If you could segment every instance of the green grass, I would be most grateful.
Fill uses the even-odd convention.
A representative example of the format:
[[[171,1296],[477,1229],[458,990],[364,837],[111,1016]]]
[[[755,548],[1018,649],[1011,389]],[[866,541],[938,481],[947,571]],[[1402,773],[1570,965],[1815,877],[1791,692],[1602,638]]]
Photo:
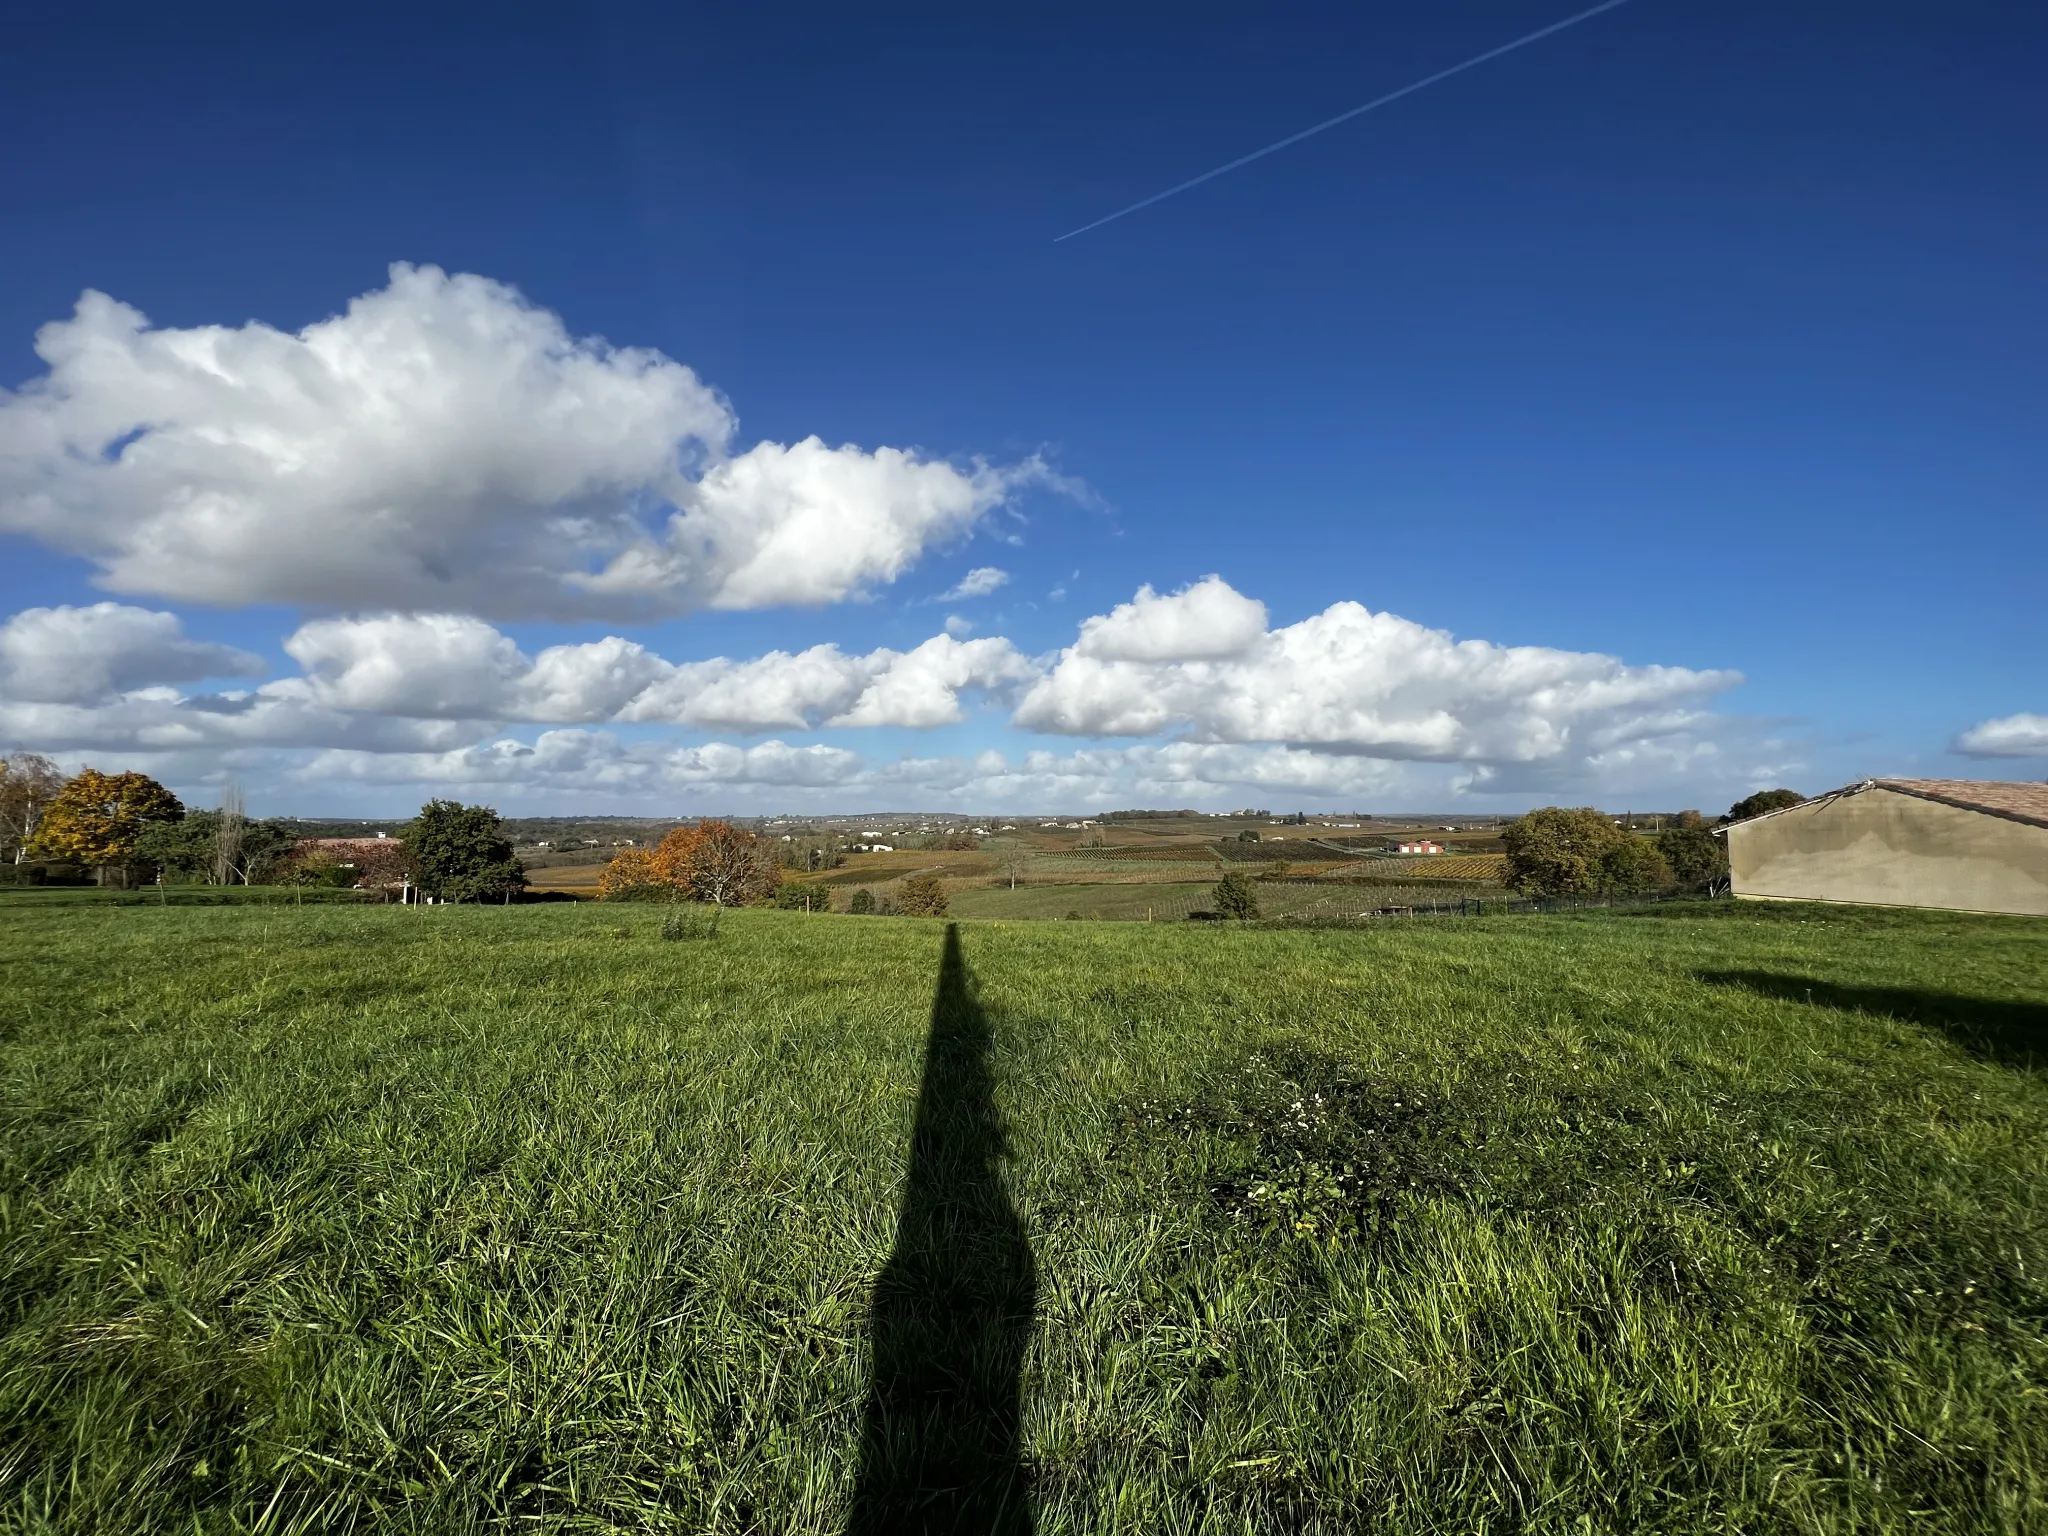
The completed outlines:
[[[951,955],[940,923],[739,912],[711,938],[663,943],[658,908],[192,908],[7,902],[0,926],[0,1532],[236,1531],[1855,1532],[2048,1532],[2048,924],[1842,909],[1731,906],[1288,931],[1196,925],[962,923]]]

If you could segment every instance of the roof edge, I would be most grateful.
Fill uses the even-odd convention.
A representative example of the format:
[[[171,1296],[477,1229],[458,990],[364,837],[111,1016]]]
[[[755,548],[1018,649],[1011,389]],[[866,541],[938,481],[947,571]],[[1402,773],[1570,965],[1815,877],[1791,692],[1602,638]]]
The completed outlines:
[[[1724,835],[1738,827],[1744,827],[1771,818],[1831,801],[1845,796],[1863,792],[1877,786],[1879,781],[1866,780],[1802,800],[1793,805],[1781,807],[1711,829],[1715,835]]]
[[[1925,781],[1899,780],[1871,780],[1872,786],[1929,802],[2030,826],[2048,828],[2048,818],[1964,800],[1921,787]]]

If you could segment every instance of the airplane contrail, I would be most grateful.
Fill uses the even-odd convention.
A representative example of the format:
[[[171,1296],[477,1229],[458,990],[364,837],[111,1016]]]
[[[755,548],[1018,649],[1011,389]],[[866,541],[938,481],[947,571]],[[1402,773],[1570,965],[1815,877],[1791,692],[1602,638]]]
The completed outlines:
[[[1541,40],[1629,2],[1625,0],[1607,0],[1595,6],[1440,71],[1144,199],[1056,238],[1055,243],[1071,239],[1173,196],[1460,73]]]

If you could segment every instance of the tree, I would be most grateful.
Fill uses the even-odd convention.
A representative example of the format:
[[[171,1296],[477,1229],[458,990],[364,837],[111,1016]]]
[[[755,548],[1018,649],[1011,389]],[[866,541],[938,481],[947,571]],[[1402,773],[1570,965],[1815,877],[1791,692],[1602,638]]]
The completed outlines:
[[[1597,888],[1602,894],[1621,895],[1638,895],[1668,887],[1672,881],[1672,871],[1651,839],[1623,831],[1616,840],[1603,850],[1599,858]]]
[[[154,822],[137,837],[133,857],[140,863],[157,867],[165,877],[179,881],[252,884],[267,879],[295,856],[297,840],[283,823],[278,820],[247,822],[232,827],[229,810],[194,810],[175,822]]]
[[[30,752],[14,752],[0,758],[0,854],[16,864],[23,861],[42,815],[64,786],[64,776],[49,758]]]
[[[898,907],[905,916],[942,917],[948,913],[948,898],[937,876],[929,873],[912,875],[901,883],[898,893]]]
[[[1599,857],[1622,834],[1608,818],[1592,807],[1574,808],[1547,807],[1528,813],[1502,830],[1507,859],[1506,883],[1515,889],[1530,894],[1553,895],[1591,894],[1599,888]]]
[[[1261,917],[1260,909],[1251,885],[1239,873],[1231,872],[1225,874],[1212,891],[1212,903],[1218,914],[1227,919],[1252,920]]]
[[[131,855],[140,863],[156,868],[166,880],[199,882],[210,872],[215,836],[216,812],[202,811],[190,813],[176,822],[163,821],[150,824],[136,838]]]
[[[865,887],[854,890],[849,900],[847,910],[851,915],[871,915],[875,908],[875,901],[872,891]]]
[[[1608,894],[1638,894],[1670,883],[1671,873],[1653,841],[1617,827],[1611,818],[1594,808],[1546,807],[1529,813],[1502,829],[1507,859],[1507,884],[1526,893],[1553,896]]]
[[[104,884],[107,870],[124,867],[133,859],[136,841],[150,824],[181,820],[185,809],[175,796],[158,782],[136,771],[109,775],[87,767],[64,784],[41,817],[27,848],[29,855],[93,867]]]
[[[703,823],[673,827],[649,853],[652,869],[657,879],[686,894],[689,890],[691,861],[702,834]]]
[[[1671,870],[1675,883],[1683,889],[1711,889],[1729,873],[1725,840],[1713,834],[1698,811],[1688,810],[1680,813],[1675,823],[1657,835],[1658,850]]]
[[[777,909],[813,912],[826,912],[831,909],[829,891],[822,882],[798,879],[783,881],[776,889],[772,903]]]
[[[771,897],[779,879],[779,870],[758,837],[724,821],[700,821],[678,861],[693,896],[720,906],[751,904]],[[671,833],[662,846],[665,850],[677,834]]]
[[[242,844],[247,823],[240,786],[230,783],[224,792],[220,809],[216,814],[212,866],[214,884],[231,885],[242,870]]]
[[[465,902],[506,895],[527,885],[525,873],[509,842],[499,832],[501,819],[492,808],[436,799],[423,806],[418,816],[403,830],[399,839],[416,869],[420,891],[443,901]]]
[[[600,900],[645,900],[657,895],[666,896],[674,894],[676,889],[657,861],[654,850],[630,846],[617,852],[601,873],[598,882],[598,892]]]
[[[1724,824],[1744,820],[1802,803],[1806,797],[1787,788],[1777,788],[1754,793],[1736,802],[1722,819]]]

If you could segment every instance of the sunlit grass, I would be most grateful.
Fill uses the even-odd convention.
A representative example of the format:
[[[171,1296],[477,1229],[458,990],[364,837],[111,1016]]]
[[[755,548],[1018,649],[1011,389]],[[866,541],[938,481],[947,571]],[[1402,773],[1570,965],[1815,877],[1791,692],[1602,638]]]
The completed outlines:
[[[2048,927],[2034,921],[1726,906],[1667,914],[1394,923],[1379,931],[1240,931],[1199,924],[962,924],[961,947],[984,1009],[1005,1179],[1037,1274],[1015,1435],[1039,1531],[2036,1531],[2048,1520]],[[727,915],[714,939],[664,943],[659,908],[214,908],[0,905],[0,1531],[841,1530],[861,1475],[870,1293],[895,1244],[944,924],[765,912]]]

